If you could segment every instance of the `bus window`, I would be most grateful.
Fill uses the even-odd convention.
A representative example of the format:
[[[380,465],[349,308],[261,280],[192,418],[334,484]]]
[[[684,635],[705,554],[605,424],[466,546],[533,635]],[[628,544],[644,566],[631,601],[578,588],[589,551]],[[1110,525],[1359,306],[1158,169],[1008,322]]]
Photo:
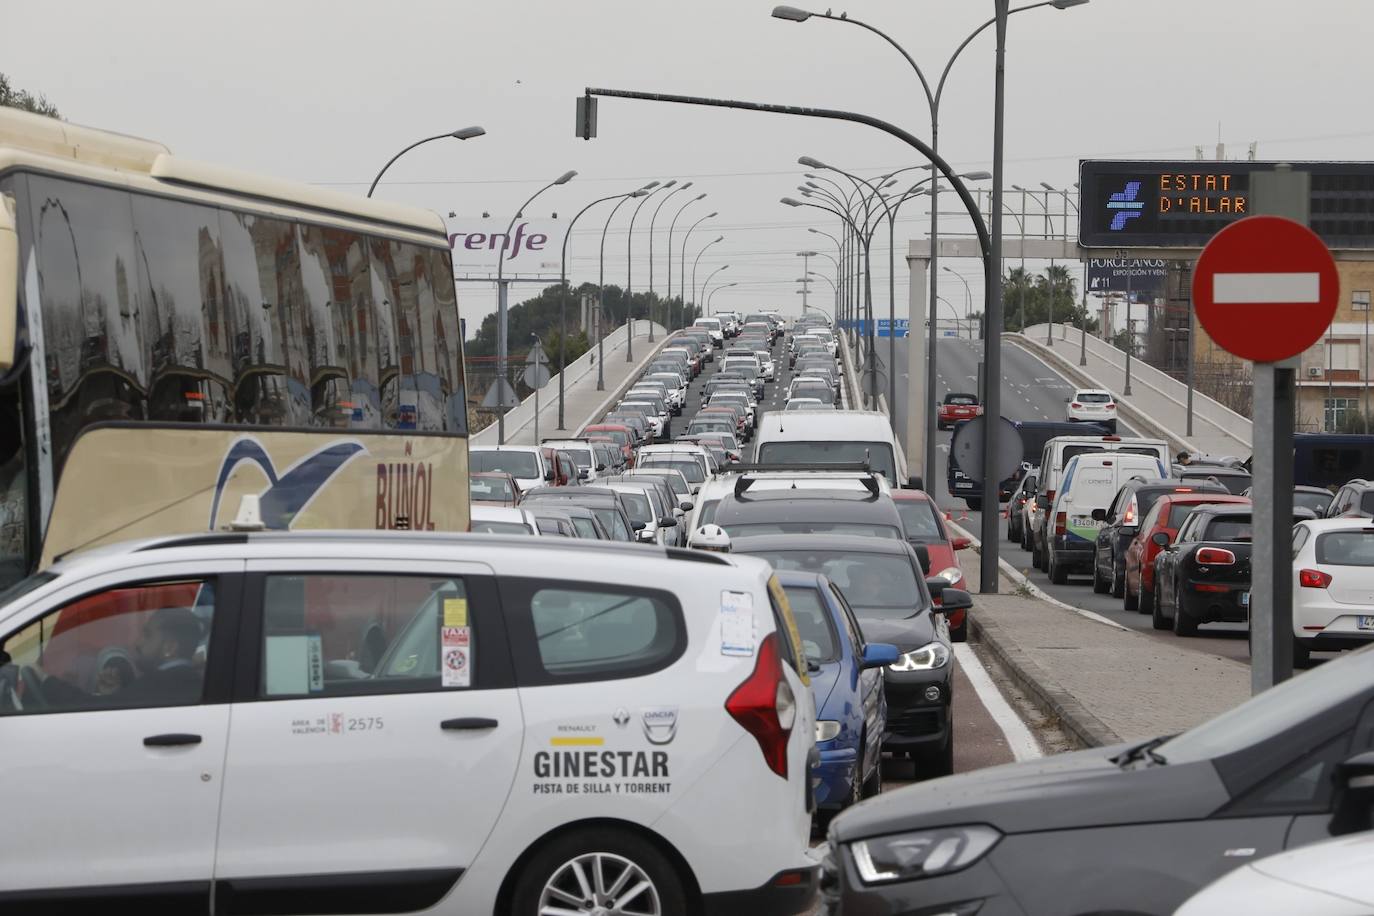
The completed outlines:
[[[20,579],[29,571],[28,510],[28,465],[24,439],[23,419],[18,397],[20,386],[16,385],[0,392],[0,583],[7,585]]]

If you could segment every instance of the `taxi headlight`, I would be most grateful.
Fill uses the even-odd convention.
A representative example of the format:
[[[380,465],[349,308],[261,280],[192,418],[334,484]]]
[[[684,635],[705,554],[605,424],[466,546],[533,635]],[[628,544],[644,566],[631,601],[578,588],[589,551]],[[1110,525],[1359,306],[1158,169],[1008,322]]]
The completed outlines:
[[[937,669],[946,665],[950,657],[950,648],[942,642],[934,641],[924,646],[901,655],[897,661],[889,666],[892,671],[905,672]]]
[[[818,742],[828,741],[832,740],[838,736],[841,730],[839,721],[827,720],[817,720],[815,724],[815,740]]]
[[[900,881],[916,880],[961,870],[973,864],[989,852],[1002,837],[994,828],[984,825],[970,825],[880,837],[851,843],[850,851],[860,877],[865,884],[879,884]]]

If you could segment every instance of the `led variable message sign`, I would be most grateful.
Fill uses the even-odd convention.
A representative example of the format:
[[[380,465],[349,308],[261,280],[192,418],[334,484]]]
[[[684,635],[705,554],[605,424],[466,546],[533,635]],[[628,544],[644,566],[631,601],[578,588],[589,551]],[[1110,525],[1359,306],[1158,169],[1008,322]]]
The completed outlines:
[[[1087,160],[1080,162],[1080,245],[1092,248],[1169,247],[1201,248],[1216,232],[1251,213],[1250,176],[1257,171],[1273,171],[1276,162],[1138,161]],[[1311,173],[1311,227],[1329,247],[1339,249],[1374,249],[1374,162],[1290,162],[1294,170]]]

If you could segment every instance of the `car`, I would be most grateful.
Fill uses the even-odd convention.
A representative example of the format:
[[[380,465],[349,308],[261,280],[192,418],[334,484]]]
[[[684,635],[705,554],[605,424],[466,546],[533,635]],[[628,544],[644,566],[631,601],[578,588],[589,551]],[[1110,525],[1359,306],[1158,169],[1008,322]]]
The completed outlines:
[[[579,537],[586,539],[610,541],[615,540],[598,518],[594,510],[586,506],[575,504],[566,500],[547,510],[567,517],[571,522]],[[532,504],[538,512],[539,503]]]
[[[0,866],[0,908],[15,913],[88,911],[92,900],[111,901],[119,912],[209,913],[214,912],[427,912],[437,916],[548,912],[581,894],[577,875],[599,875],[603,912],[635,912],[652,900],[658,912],[801,912],[815,895],[814,864],[809,858],[815,718],[803,648],[774,573],[759,560],[551,538],[405,532],[235,532],[137,541],[77,553],[30,579],[0,607],[0,732],[12,748],[21,737],[29,771],[5,812],[10,828],[32,838],[58,829],[66,854],[55,859],[48,844],[9,844]],[[162,659],[121,687],[118,658]],[[380,656],[356,655],[363,633],[380,641]],[[73,746],[93,765],[73,767]]]
[[[982,415],[983,410],[977,395],[969,393],[950,392],[945,395],[937,411],[937,429],[942,430],[952,429],[956,422],[973,419]]]
[[[518,503],[520,492],[519,487],[515,480],[509,473],[499,472],[474,472],[469,474],[469,491],[472,505],[483,505],[513,507]]]
[[[1242,468],[1215,466],[1186,465],[1178,468],[1172,476],[1186,483],[1193,484],[1211,483],[1224,487],[1228,492],[1239,495],[1250,489],[1253,482],[1250,473]]]
[[[1159,495],[1138,525],[1137,534],[1130,540],[1123,558],[1124,610],[1137,610],[1142,613],[1153,613],[1155,601],[1154,562],[1161,549],[1173,540],[1183,523],[1194,510],[1206,506],[1250,506],[1250,500],[1244,497],[1213,493],[1203,494],[1176,491]]]
[[[1299,521],[1293,528],[1294,563],[1293,574],[1293,653],[1295,665],[1306,667],[1312,651],[1338,650],[1356,648],[1374,641],[1374,551],[1374,526],[1361,517]]]
[[[473,505],[471,511],[470,531],[477,533],[519,535],[536,535],[540,533],[534,514],[524,508]]]
[[[1367,832],[1337,837],[1247,863],[1223,876],[1201,890],[1175,911],[1174,916],[1210,916],[1221,913],[1244,913],[1248,916],[1287,916],[1296,912],[1309,916],[1367,916],[1374,911],[1374,885],[1367,877],[1374,872],[1374,832]]]
[[[719,318],[715,317],[705,317],[694,320],[693,326],[707,331],[713,347],[719,348],[723,346],[724,336],[724,328]]]
[[[636,468],[666,468],[680,471],[695,492],[713,472],[710,455],[702,446],[691,443],[682,442],[643,447],[637,455]]]
[[[1105,523],[1106,513],[1121,485],[1130,479],[1157,480],[1166,476],[1165,466],[1157,457],[1116,452],[1112,453],[1075,455],[1066,466],[1059,491],[1052,502],[1046,521],[1045,553],[1047,573],[1052,583],[1064,584],[1070,572],[1091,573],[1095,565],[1094,555],[1098,533]]]
[[[608,481],[603,484],[604,488],[620,494],[636,533],[636,541],[667,546],[671,540],[673,546],[677,546],[677,519],[670,504],[665,504],[656,484],[647,481],[625,482]]]
[[[837,410],[803,411],[768,411],[759,419],[755,448],[759,463],[812,465],[827,462],[865,462],[895,486],[907,485],[921,490],[919,477],[910,477],[887,415],[879,411]]]
[[[835,405],[827,403],[817,398],[809,397],[796,397],[786,401],[783,409],[787,412],[805,410],[835,410]]]
[[[704,433],[715,432],[722,432],[734,435],[738,434],[738,426],[733,418],[720,415],[695,415],[688,424],[686,436],[698,436]]]
[[[967,610],[972,598],[937,578],[925,579],[915,550],[904,540],[826,534],[741,537],[732,539],[732,553],[766,558],[778,571],[795,570],[824,574],[835,584],[859,621],[864,639],[894,644],[902,656],[884,670],[884,687],[888,708],[888,722],[883,744],[884,750],[913,758],[919,775],[942,776],[953,771],[954,731],[950,714],[952,694],[952,654],[945,615],[954,610]],[[943,606],[933,604],[932,589],[942,595]]]
[[[836,812],[882,792],[882,741],[886,729],[887,711],[881,668],[896,663],[900,653],[892,643],[865,642],[858,620],[835,585],[823,574],[784,569],[776,573],[799,629],[810,670],[812,691],[816,707],[816,744],[821,758],[815,774],[817,814],[823,821]]]
[[[522,491],[555,483],[559,476],[556,461],[550,451],[536,446],[470,446],[468,460],[470,472],[493,472],[510,474]]]
[[[802,376],[794,377],[790,384],[786,397],[787,402],[797,397],[814,398],[832,406],[837,401],[832,383],[827,379]]]
[[[922,490],[901,489],[892,491],[891,495],[902,519],[905,539],[917,548],[918,556],[922,556],[927,577],[938,577],[956,589],[967,591],[967,584],[956,553],[972,546],[970,537],[953,535],[948,529],[942,514],[932,498]],[[947,616],[951,642],[965,642],[967,635],[967,624],[965,611],[952,611]],[[940,603],[939,597],[935,596],[936,604]]]
[[[1102,389],[1077,389],[1072,397],[1066,399],[1066,420],[1070,422],[1087,422],[1103,424],[1112,433],[1116,433],[1117,423],[1116,403],[1110,392]]]
[[[593,510],[604,527],[616,541],[631,542],[638,540],[637,533],[645,526],[641,523],[632,522],[626,502],[620,494],[608,489],[593,486],[561,488],[542,487],[527,491],[522,497],[522,507],[535,508],[532,504],[543,501],[559,504],[566,502],[584,506]]]
[[[606,423],[589,424],[582,432],[589,438],[606,437],[614,441],[619,448],[628,466],[633,466],[634,450],[636,439],[636,435],[630,427],[620,424]]]
[[[1358,478],[1348,482],[1338,489],[1329,506],[1326,515],[1331,518],[1348,517],[1374,518],[1374,482]]]
[[[1155,543],[1163,548],[1155,559],[1154,577],[1155,601],[1151,610],[1154,629],[1172,629],[1179,636],[1196,636],[1199,624],[1222,621],[1243,622],[1248,620],[1253,525],[1250,507],[1215,506],[1196,509],[1187,516],[1174,541],[1162,534],[1155,534]]]
[[[619,445],[612,438],[592,435],[587,437],[596,456],[597,463],[605,468],[607,473],[619,473],[627,468],[627,460]]]
[[[1317,486],[1298,485],[1294,487],[1293,499],[1295,508],[1303,508],[1311,510],[1317,518],[1324,518],[1334,497],[1333,491]],[[1251,488],[1247,488],[1240,494],[1248,497],[1252,496]]]
[[[533,516],[537,533],[544,536],[578,538],[582,537],[571,516],[560,510],[556,509],[545,508],[543,504],[536,504],[535,508],[529,510]]]
[[[1024,509],[1034,496],[1038,475],[1033,470],[1021,477],[1009,501],[1007,512],[1007,539],[1014,543],[1021,543],[1024,520]]]
[[[740,475],[735,480],[732,490],[716,507],[713,522],[723,528],[732,538],[749,536],[793,534],[832,534],[904,540],[903,524],[891,495],[880,491],[874,482],[870,489],[752,489],[755,478]]]
[[[1374,707],[1374,649],[1364,649],[1291,678],[1212,719],[1179,734],[1092,748],[966,773],[884,794],[880,802],[857,805],[832,820],[822,861],[823,912],[831,913],[1092,914],[1168,915],[1203,886],[1251,860],[1368,828],[1374,800],[1374,761],[1369,740]],[[1248,913],[1225,907],[1207,913]]]
[[[607,473],[608,469],[604,462],[598,460],[591,442],[585,438],[565,438],[563,439],[543,439],[540,443],[546,447],[553,448],[571,457],[576,468],[576,479],[585,482],[594,481],[601,474]]]
[[[1127,550],[1139,532],[1141,519],[1147,514],[1159,497],[1168,494],[1224,494],[1229,492],[1219,484],[1202,483],[1186,485],[1174,479],[1153,480],[1128,480],[1120,488],[1110,507],[1106,510],[1104,524],[1097,534],[1094,556],[1093,588],[1096,593],[1110,593],[1113,597],[1122,598],[1126,593],[1125,559]]]

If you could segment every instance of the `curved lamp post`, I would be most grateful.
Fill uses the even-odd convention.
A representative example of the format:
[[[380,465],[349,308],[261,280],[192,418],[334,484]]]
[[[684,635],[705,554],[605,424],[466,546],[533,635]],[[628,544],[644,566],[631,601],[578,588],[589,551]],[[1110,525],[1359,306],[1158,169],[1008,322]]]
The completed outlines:
[[[655,225],[658,214],[669,199],[679,192],[687,190],[693,186],[693,182],[689,181],[676,187],[663,197],[651,215],[649,229],[649,289],[651,301],[655,292],[654,277],[654,247]],[[672,187],[676,183],[675,179],[665,184],[664,188]],[[668,326],[668,319],[665,313],[665,330]],[[652,340],[652,313],[650,316]]]
[[[713,290],[712,289],[706,299],[707,306],[709,312],[710,304],[710,299],[718,292],[722,289],[733,287],[738,285],[736,282],[724,283]]]
[[[711,281],[718,273],[729,268],[728,264],[720,267],[710,273],[703,282],[701,287],[702,301],[705,302],[708,288]],[[703,307],[703,315],[709,314]],[[695,294],[695,283],[694,285],[694,296]]]
[[[693,262],[692,283],[693,303],[696,304],[701,301],[698,297],[696,279],[697,266],[702,256],[709,248],[723,240],[724,236],[720,235],[715,239],[703,246],[698,252]]]
[[[639,211],[651,196],[664,188],[658,181],[654,181],[644,187],[649,192],[643,200],[637,205],[632,213],[629,228],[627,232],[627,278],[626,291],[627,313],[627,362],[633,362],[632,340],[633,334],[632,264],[632,246],[634,225]],[[653,341],[652,328],[652,315],[650,315],[650,328],[649,341]]]
[[[409,151],[423,144],[437,140],[448,138],[463,140],[469,139],[485,135],[485,129],[479,126],[470,126],[452,132],[425,138],[415,142],[406,147],[392,157],[383,167],[371,183],[366,196],[371,197],[379,181],[392,164]]]
[[[668,281],[667,300],[668,330],[672,329],[671,282],[672,278],[671,266],[673,249],[672,240],[677,220],[685,210],[693,204],[705,198],[708,194],[703,192],[685,203],[674,215],[670,225],[668,236],[668,252],[667,273]],[[680,289],[680,298],[684,295]]]
[[[716,210],[696,220],[684,233],[681,249],[680,262],[680,298],[682,302],[682,325],[686,328],[687,305],[685,296],[686,288],[686,273],[685,266],[687,245],[693,232],[703,221],[713,218],[719,214]],[[695,288],[693,292],[695,297]]]

